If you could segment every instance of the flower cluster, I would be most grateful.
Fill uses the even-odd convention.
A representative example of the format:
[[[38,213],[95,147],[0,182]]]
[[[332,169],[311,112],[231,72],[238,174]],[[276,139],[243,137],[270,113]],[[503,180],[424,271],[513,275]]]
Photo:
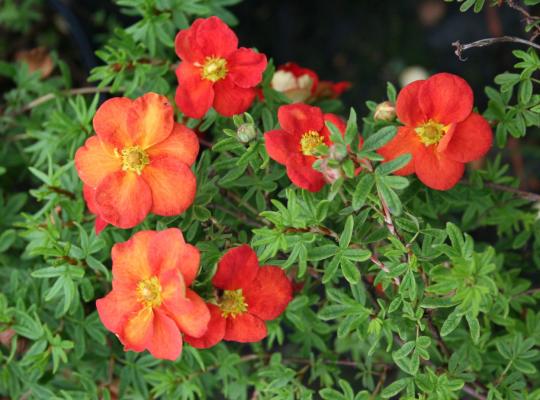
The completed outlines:
[[[140,351],[147,350],[157,358],[175,360],[181,353],[183,340],[198,348],[211,347],[222,341],[254,342],[267,336],[266,322],[281,316],[292,298],[293,285],[283,270],[275,266],[260,266],[255,251],[247,245],[229,249],[220,260],[212,280],[212,295],[204,300],[191,287],[199,271],[200,255],[196,247],[185,243],[181,230],[172,228],[161,231],[139,231],[126,242],[114,244],[112,251],[112,291],[97,301],[96,306],[103,324],[118,337],[127,350]],[[109,224],[125,229],[135,227],[150,213],[162,216],[174,216],[182,213],[195,201],[196,179],[191,169],[200,149],[196,133],[175,121],[174,111],[167,98],[155,93],[148,93],[134,100],[121,97],[109,99],[98,109],[93,121],[95,132],[75,154],[75,165],[83,184],[83,194],[89,209],[96,217],[97,234]],[[390,122],[396,115],[402,123],[395,138],[379,150],[386,162],[406,153],[412,153],[412,161],[395,173],[402,175],[414,173],[430,188],[447,190],[457,183],[463,174],[465,163],[482,157],[489,150],[492,140],[491,128],[485,119],[473,111],[473,92],[464,80],[452,74],[438,74],[428,79],[410,84],[399,93],[396,106],[385,104],[377,109],[375,119]],[[274,89],[282,92],[294,103],[278,107],[279,128],[264,133],[265,148],[270,158],[284,166],[291,183],[314,193],[342,176],[331,161],[341,162],[350,149],[342,143],[340,151],[332,141],[345,133],[346,125],[340,117],[305,103],[326,97],[337,97],[350,85],[346,82],[321,82],[315,72],[289,62],[277,69],[270,83]],[[176,93],[176,104],[185,117],[202,118],[212,106],[222,116],[232,116],[245,112],[255,101],[267,62],[266,56],[251,49],[238,48],[238,39],[232,30],[217,17],[196,20],[190,28],[179,32],[175,41],[176,54],[182,59],[176,73],[179,84]],[[247,143],[257,136],[256,127],[245,125],[239,139]],[[361,162],[354,165],[358,173]]]
[[[181,354],[183,339],[195,347],[205,348],[213,346],[222,340],[242,342],[253,342],[262,340],[267,334],[265,321],[274,319],[281,315],[292,298],[292,285],[282,269],[274,266],[259,267],[257,255],[247,244],[228,251],[219,262],[217,271],[212,281],[213,285],[222,292],[217,300],[212,298],[207,305],[190,287],[199,270],[200,256],[197,248],[185,242],[181,230],[172,228],[162,231],[140,231],[125,243],[116,244],[112,249],[113,273],[113,290],[103,298],[97,300],[96,305],[100,318],[107,329],[115,333],[126,349],[139,352],[147,349],[156,358],[175,360]]]

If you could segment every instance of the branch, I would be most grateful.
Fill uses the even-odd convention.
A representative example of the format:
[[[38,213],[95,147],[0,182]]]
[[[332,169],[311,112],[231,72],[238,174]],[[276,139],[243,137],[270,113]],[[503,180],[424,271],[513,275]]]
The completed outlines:
[[[4,115],[16,116],[28,111],[38,106],[50,101],[54,99],[60,95],[74,95],[83,94],[104,93],[108,93],[112,91],[112,87],[110,86],[100,88],[98,87],[85,87],[66,90],[55,93],[49,93],[33,100],[21,108]]]
[[[484,183],[484,186],[500,191],[511,193],[523,199],[533,202],[540,202],[540,194],[525,191],[515,188],[507,186],[494,183]]]
[[[503,42],[510,42],[514,43],[523,44],[540,50],[540,45],[528,40],[517,37],[509,36],[500,36],[502,37],[490,38],[482,39],[474,42],[463,44],[458,40],[452,43],[455,48],[455,53],[460,61],[465,61],[468,59],[462,57],[462,53],[467,50],[472,48],[489,46],[490,45]]]

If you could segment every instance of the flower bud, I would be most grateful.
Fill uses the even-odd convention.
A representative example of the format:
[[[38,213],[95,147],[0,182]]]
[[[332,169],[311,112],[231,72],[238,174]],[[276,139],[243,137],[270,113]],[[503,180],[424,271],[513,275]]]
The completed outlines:
[[[319,169],[323,176],[326,181],[327,182],[331,184],[337,181],[343,175],[340,169],[341,168],[334,168],[328,165],[328,160],[324,159],[326,160],[322,160],[319,166]]]
[[[253,124],[249,123],[244,123],[239,126],[237,130],[237,136],[239,141],[243,143],[248,143],[257,137],[257,130],[255,126]]]
[[[346,157],[347,155],[347,151],[346,147],[342,145],[342,146],[331,145],[329,148],[328,154],[328,158],[339,162],[343,161]]]
[[[394,104],[389,101],[385,101],[378,104],[376,107],[374,114],[374,119],[377,121],[391,121],[395,119],[396,113]]]

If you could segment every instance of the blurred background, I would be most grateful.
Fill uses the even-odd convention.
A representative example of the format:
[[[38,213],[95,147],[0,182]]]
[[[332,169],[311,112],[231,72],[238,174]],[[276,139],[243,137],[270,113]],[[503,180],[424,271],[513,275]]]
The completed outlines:
[[[477,107],[483,111],[487,101],[482,89],[487,85],[493,85],[493,79],[497,74],[511,69],[515,60],[511,52],[518,47],[514,44],[501,44],[469,50],[465,53],[466,61],[461,61],[456,57],[452,43],[457,40],[466,43],[488,37],[511,35],[524,37],[522,15],[509,7],[486,7],[481,13],[459,12],[459,3],[448,3],[441,0],[387,0],[369,1],[347,0],[244,0],[230,9],[240,22],[235,28],[242,46],[256,47],[274,59],[276,65],[291,61],[316,71],[323,80],[350,81],[353,87],[342,96],[346,106],[355,106],[360,113],[368,111],[364,104],[366,100],[382,101],[385,97],[387,81],[393,82],[398,88],[408,81],[420,78],[427,74],[444,71],[459,74],[469,81],[475,91]],[[52,73],[48,68],[47,49],[56,49],[60,58],[69,64],[75,85],[84,86],[90,69],[100,63],[93,53],[104,44],[114,27],[132,25],[136,19],[122,13],[120,7],[110,0],[2,0],[4,4],[0,13],[0,60],[28,59],[45,74]],[[528,163],[522,159],[512,162],[515,175],[525,177],[523,186],[540,192],[540,182],[536,173],[525,174],[523,165]],[[0,78],[0,90],[6,90],[9,82]],[[533,150],[527,157],[534,156],[533,163],[538,163],[540,158]],[[15,18],[21,12],[23,7],[26,19]],[[535,140],[529,134],[525,141]],[[10,8],[14,17],[10,21]],[[30,50],[39,47],[44,50]],[[514,140],[508,146],[515,146]]]

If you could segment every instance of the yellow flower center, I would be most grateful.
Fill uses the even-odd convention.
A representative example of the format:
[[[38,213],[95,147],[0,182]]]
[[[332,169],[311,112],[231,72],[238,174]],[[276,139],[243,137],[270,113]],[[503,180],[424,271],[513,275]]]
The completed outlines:
[[[445,126],[445,125],[432,120],[430,120],[416,128],[415,127],[415,131],[418,135],[422,143],[427,146],[435,144],[438,144],[443,137],[449,129],[449,125]]]
[[[209,81],[216,82],[225,78],[228,72],[227,65],[227,60],[223,58],[213,57],[206,57],[204,65],[202,67],[201,75],[202,79],[211,80]]]
[[[159,281],[157,277],[153,275],[153,277],[142,280],[137,284],[136,292],[137,300],[141,303],[146,307],[156,307],[161,305],[162,301],[162,289]]]
[[[315,148],[323,144],[324,144],[324,139],[322,135],[315,131],[311,130],[304,133],[300,141],[301,152],[305,155],[309,156],[313,156]]]
[[[116,156],[122,158],[122,170],[127,171],[135,172],[140,175],[145,166],[149,163],[149,158],[147,154],[144,150],[137,146],[123,148],[120,153],[115,149]]]
[[[230,316],[234,318],[238,315],[243,313],[247,311],[247,306],[241,289],[236,290],[225,290],[218,304],[220,308],[222,313],[222,317],[226,318]]]

